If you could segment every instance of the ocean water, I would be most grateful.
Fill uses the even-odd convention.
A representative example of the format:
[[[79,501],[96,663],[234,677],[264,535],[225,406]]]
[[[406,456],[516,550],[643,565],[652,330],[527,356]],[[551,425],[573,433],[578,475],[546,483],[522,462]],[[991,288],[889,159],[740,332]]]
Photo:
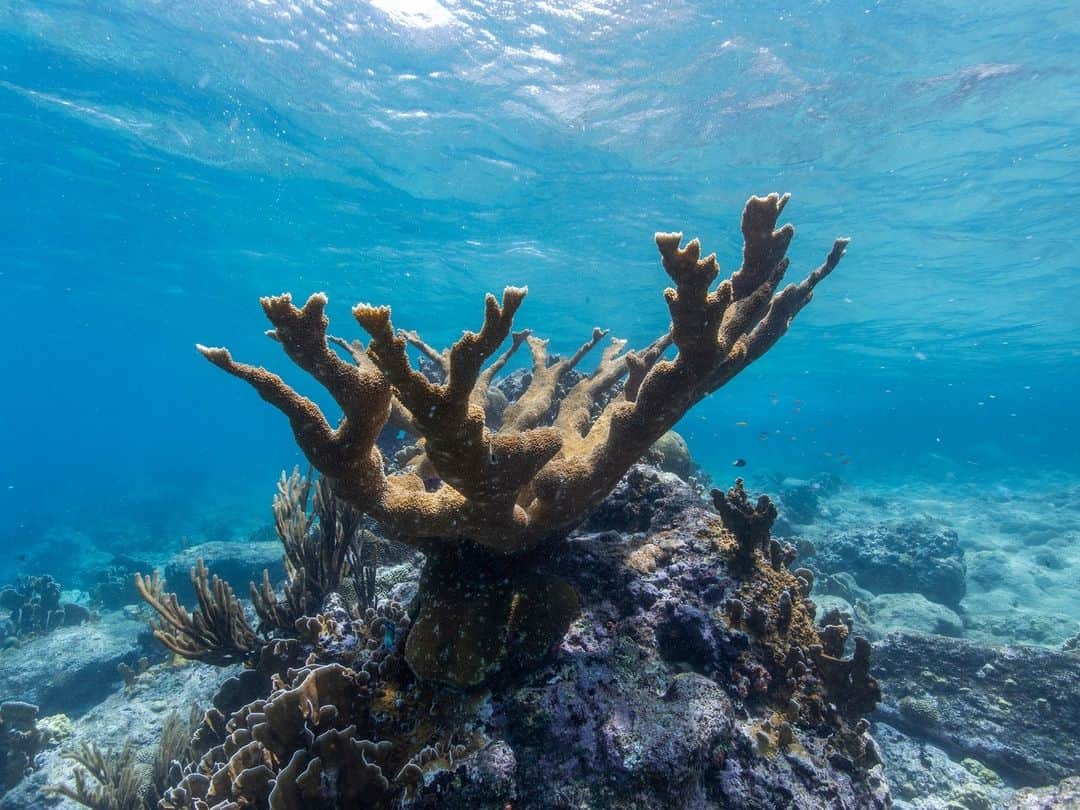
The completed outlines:
[[[929,513],[960,528],[961,541],[1015,550],[1031,520],[1046,522],[1080,573],[1080,251],[1073,231],[1080,214],[1080,12],[1068,0],[756,3],[563,1],[530,3],[429,0],[204,2],[10,0],[0,5],[0,274],[6,338],[0,357],[0,582],[25,573],[53,573],[78,585],[80,557],[245,537],[266,522],[278,472],[303,461],[282,416],[197,355],[194,344],[227,345],[237,359],[269,366],[325,405],[325,398],[265,336],[260,294],[327,292],[332,333],[360,337],[348,309],[358,301],[392,305],[395,323],[442,347],[481,322],[483,294],[513,284],[530,288],[516,322],[572,352],[597,324],[641,347],[666,328],[665,278],[652,236],[677,229],[717,254],[724,276],[739,266],[741,207],[750,194],[792,193],[782,219],[796,225],[790,280],[816,267],[838,235],[853,238],[847,256],[769,355],[690,412],[678,426],[699,465],[720,486],[742,474],[751,489],[767,491],[782,479],[838,475],[850,491],[887,499],[896,514]],[[1080,621],[1080,604],[1064,582],[1044,607],[1034,580],[1026,585],[1031,610]],[[1013,518],[1011,529],[987,518],[989,506]]]

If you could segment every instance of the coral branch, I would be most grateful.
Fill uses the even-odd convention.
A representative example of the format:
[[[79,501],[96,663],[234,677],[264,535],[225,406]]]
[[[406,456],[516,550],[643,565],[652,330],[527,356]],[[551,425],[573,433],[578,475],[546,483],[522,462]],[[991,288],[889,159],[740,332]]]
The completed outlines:
[[[584,357],[609,331],[594,327],[592,337],[570,357],[548,364],[547,341],[532,337],[527,338],[533,358],[532,378],[528,387],[518,400],[508,406],[503,418],[503,430],[520,431],[535,427],[549,411],[554,401],[557,387],[568,371],[576,367]]]

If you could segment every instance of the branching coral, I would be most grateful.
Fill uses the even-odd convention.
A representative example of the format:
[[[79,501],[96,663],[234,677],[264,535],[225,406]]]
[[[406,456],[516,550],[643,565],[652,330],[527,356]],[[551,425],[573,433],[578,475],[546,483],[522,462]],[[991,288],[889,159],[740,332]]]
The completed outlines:
[[[326,295],[314,294],[298,310],[289,294],[261,299],[273,333],[291,359],[324,386],[344,412],[335,429],[317,406],[267,369],[235,362],[226,349],[198,347],[211,362],[248,383],[289,418],[298,443],[312,464],[332,480],[339,495],[378,521],[390,536],[426,548],[451,541],[472,541],[501,554],[521,554],[575,526],[611,489],[623,473],[694,404],[729,380],[774,345],[843,254],[847,240],[837,240],[824,263],[801,282],[776,292],[789,264],[785,254],[795,229],[775,226],[789,196],[772,195],[748,201],[743,216],[744,251],[741,269],[711,290],[719,271],[715,255],[701,259],[697,240],[680,249],[681,234],[658,234],[656,240],[665,269],[676,285],[664,292],[672,318],[671,331],[641,353],[624,352],[619,340],[606,350],[597,371],[573,387],[556,409],[552,425],[538,424],[551,407],[557,380],[604,336],[599,330],[572,358],[549,365],[544,342],[528,337],[534,358],[533,382],[517,403],[512,404],[499,431],[487,428],[481,403],[491,378],[481,370],[506,338],[527,290],[508,286],[500,302],[489,294],[480,332],[466,332],[447,352],[426,352],[445,372],[445,382],[434,383],[410,365],[408,343],[424,345],[415,335],[394,331],[389,308],[360,304],[352,312],[371,339],[364,351],[351,350],[352,363],[339,356],[327,341]],[[386,476],[375,438],[394,412],[403,411],[423,441],[423,456],[408,470]],[[593,420],[590,406],[625,376],[624,388]],[[424,486],[428,467],[441,483],[431,492]],[[673,360],[660,359],[669,339],[679,351]]]
[[[185,658],[223,665],[242,661],[258,647],[258,636],[245,617],[243,610],[229,585],[215,575],[212,579],[201,558],[189,574],[199,605],[194,613],[190,613],[180,605],[176,595],[164,591],[165,584],[156,571],[150,576],[135,575],[136,586],[141,596],[161,617],[161,622],[153,627],[155,637],[170,650]]]

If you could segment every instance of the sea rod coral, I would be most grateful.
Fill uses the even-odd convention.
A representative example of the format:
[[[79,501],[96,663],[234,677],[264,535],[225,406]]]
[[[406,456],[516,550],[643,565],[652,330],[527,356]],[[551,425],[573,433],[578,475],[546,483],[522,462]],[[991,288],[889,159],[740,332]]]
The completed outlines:
[[[509,566],[520,569],[567,536],[612,489],[624,473],[696,403],[723,385],[772,347],[842,256],[848,240],[837,239],[824,262],[799,283],[777,291],[789,264],[786,254],[795,228],[776,223],[790,196],[773,194],[748,200],[741,220],[744,245],[742,267],[713,288],[720,271],[714,254],[702,258],[697,239],[680,248],[681,233],[659,233],[655,237],[664,268],[675,284],[663,292],[671,315],[670,329],[641,351],[625,351],[625,340],[611,340],[594,372],[579,381],[556,403],[558,383],[607,334],[598,329],[572,357],[550,363],[545,340],[518,332],[508,350],[497,356],[527,289],[506,287],[501,303],[489,293],[480,332],[467,332],[444,353],[434,353],[445,371],[445,382],[435,383],[411,365],[407,347],[419,337],[394,329],[389,308],[360,304],[352,312],[370,338],[366,346],[327,336],[326,295],[316,292],[298,309],[288,293],[260,300],[273,329],[269,332],[289,357],[327,390],[344,414],[335,428],[317,405],[267,369],[236,362],[225,348],[197,347],[214,364],[245,381],[288,417],[298,444],[313,466],[332,481],[335,494],[375,520],[388,536],[423,550],[429,557],[406,658],[418,673],[455,682],[463,676],[443,674],[464,643],[472,642],[525,605],[537,610],[546,602],[559,601],[565,621],[549,622],[535,638],[522,628],[528,646],[539,648],[570,621],[572,596],[547,581],[532,581],[521,590],[497,593],[462,582]],[[523,341],[530,345],[534,369],[529,387],[505,412],[498,430],[487,427],[484,408],[491,379]],[[386,425],[418,436],[418,451],[397,471],[388,471],[375,440]],[[466,666],[468,681],[485,667]],[[673,360],[662,357],[671,344],[677,350]],[[455,622],[438,621],[453,609]],[[334,349],[344,346],[348,360]],[[492,646],[472,643],[475,651]]]

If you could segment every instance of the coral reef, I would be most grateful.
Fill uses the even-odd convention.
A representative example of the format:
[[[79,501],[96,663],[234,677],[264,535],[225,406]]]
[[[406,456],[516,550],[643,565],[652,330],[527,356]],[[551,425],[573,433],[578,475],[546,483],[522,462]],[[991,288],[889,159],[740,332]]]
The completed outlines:
[[[163,794],[163,810],[210,807],[301,808],[482,808],[568,806],[771,806],[785,796],[801,807],[887,806],[888,796],[872,741],[857,713],[870,709],[874,686],[861,653],[849,660],[824,645],[836,632],[814,625],[807,581],[789,570],[760,525],[755,546],[728,526],[680,478],[652,470],[643,497],[669,505],[631,535],[608,530],[577,533],[530,570],[499,572],[505,583],[482,583],[455,595],[458,603],[441,607],[445,617],[464,611],[511,612],[508,628],[498,639],[507,657],[525,663],[466,693],[441,686],[423,667],[440,674],[491,654],[462,644],[452,660],[406,665],[405,656],[423,614],[390,602],[360,611],[332,593],[320,613],[297,619],[292,636],[264,643],[251,667],[223,687],[193,738],[192,755]],[[573,598],[573,618],[545,619],[572,629],[550,655],[545,642],[551,630],[531,626],[565,598]],[[772,619],[732,621],[729,605],[737,600],[760,606]],[[617,516],[619,497],[606,510]]]
[[[485,369],[508,335],[527,290],[508,286],[500,302],[489,294],[480,332],[467,332],[445,352],[434,351],[412,334],[394,331],[389,308],[358,304],[352,314],[371,338],[367,346],[337,338],[331,342],[348,353],[346,361],[327,338],[326,295],[314,294],[298,309],[288,294],[261,300],[273,328],[270,333],[291,359],[327,390],[345,414],[334,428],[318,406],[266,369],[236,362],[225,348],[198,348],[209,361],[252,385],[262,397],[288,417],[298,444],[313,466],[331,481],[337,495],[377,522],[386,535],[430,553],[416,632],[428,640],[425,650],[413,644],[408,659],[443,660],[465,638],[477,649],[495,648],[491,633],[503,634],[510,617],[505,609],[476,610],[461,618],[482,622],[459,625],[439,620],[439,605],[461,601],[450,594],[463,555],[480,568],[496,567],[498,557],[522,558],[568,535],[611,491],[626,471],[696,403],[720,387],[773,346],[843,255],[847,240],[837,239],[824,263],[800,282],[777,291],[789,264],[785,254],[795,231],[791,225],[775,226],[789,196],[776,194],[749,199],[742,215],[743,263],[733,275],[710,290],[720,271],[714,254],[702,259],[696,239],[680,249],[681,234],[656,234],[663,267],[676,286],[664,292],[672,327],[641,352],[624,352],[625,341],[614,340],[603,350],[598,368],[555,401],[560,382],[606,334],[599,329],[573,356],[550,363],[545,341],[523,332]],[[521,343],[528,343],[534,364],[528,387],[504,409],[498,431],[484,422],[491,380]],[[387,474],[377,440],[386,425],[419,437],[417,452],[398,471]],[[407,350],[410,343],[418,345],[445,380],[436,383],[412,366]],[[465,672],[469,682],[489,674],[492,666]],[[678,350],[673,360],[662,359],[670,344]]]
[[[189,575],[199,606],[189,614],[156,574],[135,579],[139,592],[160,616],[154,636],[179,656],[218,665],[247,665],[221,687],[161,794],[161,810],[634,806],[642,808],[717,806],[888,807],[889,793],[866,719],[880,696],[864,637],[845,655],[850,626],[832,611],[816,623],[810,569],[789,570],[797,551],[769,535],[777,510],[765,495],[751,503],[740,480],[708,504],[684,478],[637,462],[687,410],[770,349],[843,254],[845,239],[805,281],[779,290],[793,228],[775,228],[787,196],[750,199],[743,214],[744,264],[713,290],[718,264],[676,233],[655,238],[674,288],[665,291],[672,326],[639,353],[617,340],[604,347],[597,370],[585,376],[575,368],[607,335],[599,328],[573,355],[553,360],[544,341],[520,331],[498,356],[526,291],[508,287],[500,303],[488,295],[483,326],[442,352],[391,326],[389,309],[360,305],[353,313],[371,338],[367,346],[327,335],[326,297],[315,294],[298,310],[287,295],[262,300],[274,340],[330,393],[345,415],[333,428],[317,406],[267,370],[234,362],[226,349],[200,349],[213,363],[246,381],[289,417],[297,442],[321,477],[283,476],[275,503],[276,528],[285,548],[285,586],[280,597],[267,574],[250,592],[261,623],[257,633],[230,587],[197,562]],[[358,539],[364,518],[427,557],[417,583],[400,582],[394,592],[414,594],[408,606],[386,599],[375,606]],[[532,352],[532,372],[511,398],[493,397],[494,377],[522,344]],[[384,426],[416,440],[384,460]],[[671,437],[652,458],[687,470]],[[422,353],[424,374],[409,361],[410,345]]]
[[[29,703],[17,701],[6,701],[0,704],[0,795],[18,783],[33,767],[35,757],[46,742],[46,734],[37,726],[38,706]]]
[[[23,637],[45,633],[60,627],[77,625],[90,619],[90,612],[83,606],[71,603],[61,603],[61,585],[49,575],[22,577],[16,584],[4,587],[0,592],[0,608],[8,610],[10,614],[0,626],[0,638],[7,636]]]
[[[924,519],[910,519],[892,523],[881,523],[860,528],[829,533],[815,544],[815,553],[806,560],[823,574],[850,573],[862,587],[879,594],[889,592],[916,592],[935,602],[954,608],[958,606],[966,591],[966,569],[956,531]]]

